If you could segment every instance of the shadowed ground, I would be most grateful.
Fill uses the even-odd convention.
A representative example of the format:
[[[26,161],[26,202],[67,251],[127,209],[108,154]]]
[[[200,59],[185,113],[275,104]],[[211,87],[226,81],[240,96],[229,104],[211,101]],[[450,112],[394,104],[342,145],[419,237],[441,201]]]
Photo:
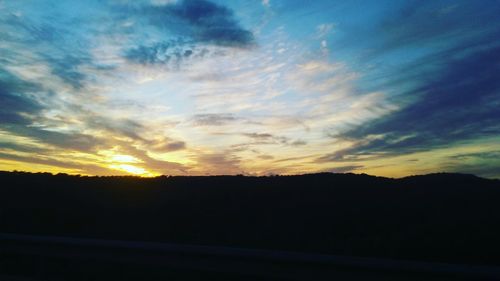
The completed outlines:
[[[173,243],[298,251],[351,256],[379,257],[473,264],[499,264],[500,206],[497,202],[500,197],[500,181],[483,179],[471,175],[441,174],[394,179],[348,174],[318,174],[298,176],[258,177],[227,176],[213,177],[162,177],[146,179],[127,177],[81,177],[62,175],[15,173],[0,173],[0,231],[7,233],[65,236],[71,237],[168,242]]]

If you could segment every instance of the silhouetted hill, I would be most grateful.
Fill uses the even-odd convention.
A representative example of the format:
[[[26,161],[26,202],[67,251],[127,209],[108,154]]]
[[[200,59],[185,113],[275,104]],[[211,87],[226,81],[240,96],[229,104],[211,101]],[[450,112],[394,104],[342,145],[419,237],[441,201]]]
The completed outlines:
[[[500,182],[462,174],[434,174],[397,179],[351,174],[314,174],[295,176],[252,177],[240,176],[178,177],[137,178],[133,177],[86,177],[38,173],[0,172],[0,232],[152,241],[289,250],[359,256],[385,257],[465,263],[479,263],[500,264]]]

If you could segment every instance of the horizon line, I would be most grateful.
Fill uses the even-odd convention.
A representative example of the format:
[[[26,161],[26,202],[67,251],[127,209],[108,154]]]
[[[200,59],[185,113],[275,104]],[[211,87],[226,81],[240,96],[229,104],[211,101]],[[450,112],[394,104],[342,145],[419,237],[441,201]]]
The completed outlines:
[[[471,176],[482,179],[500,181],[500,178],[492,178],[479,176],[471,173],[451,172],[442,171],[423,174],[415,174],[399,177],[394,177],[382,176],[364,173],[344,172],[327,172],[329,171],[312,173],[294,174],[275,174],[259,175],[243,174],[245,173],[237,174],[221,174],[199,175],[167,175],[165,174],[153,176],[131,175],[97,175],[75,174],[66,173],[62,172],[56,173],[40,171],[38,172],[34,172],[14,170],[9,171],[5,170],[0,170],[0,173],[38,174],[45,174],[53,176],[87,177],[88,178],[128,178],[149,179],[153,179],[167,177],[167,178],[174,177],[190,177],[194,178],[197,177],[235,177],[258,178],[280,177],[284,177],[305,176],[326,174],[331,175],[347,175],[366,176],[378,178],[393,179],[401,179],[424,176],[437,175],[454,175]]]

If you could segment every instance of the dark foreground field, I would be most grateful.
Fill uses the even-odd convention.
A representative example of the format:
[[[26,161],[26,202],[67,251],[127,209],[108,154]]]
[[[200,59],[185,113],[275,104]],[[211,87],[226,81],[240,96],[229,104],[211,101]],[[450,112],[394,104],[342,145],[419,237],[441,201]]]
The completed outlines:
[[[474,265],[500,265],[500,181],[483,179],[471,175],[453,174],[436,174],[395,179],[349,174],[317,174],[297,176],[255,177],[231,176],[203,177],[161,177],[148,179],[129,177],[83,177],[60,175],[0,172],[0,233],[21,234],[40,236],[159,242],[180,245],[208,245],[213,247],[259,249],[333,255]]]

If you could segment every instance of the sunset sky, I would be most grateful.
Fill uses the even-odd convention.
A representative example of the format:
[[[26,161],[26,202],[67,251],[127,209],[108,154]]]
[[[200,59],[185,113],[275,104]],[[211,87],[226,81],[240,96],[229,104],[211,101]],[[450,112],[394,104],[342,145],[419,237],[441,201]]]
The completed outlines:
[[[94,175],[136,175],[291,174],[321,172],[352,172],[394,177],[443,171],[469,173],[500,179],[500,1],[381,1],[216,0],[80,1],[0,1],[0,170],[13,170]]]

